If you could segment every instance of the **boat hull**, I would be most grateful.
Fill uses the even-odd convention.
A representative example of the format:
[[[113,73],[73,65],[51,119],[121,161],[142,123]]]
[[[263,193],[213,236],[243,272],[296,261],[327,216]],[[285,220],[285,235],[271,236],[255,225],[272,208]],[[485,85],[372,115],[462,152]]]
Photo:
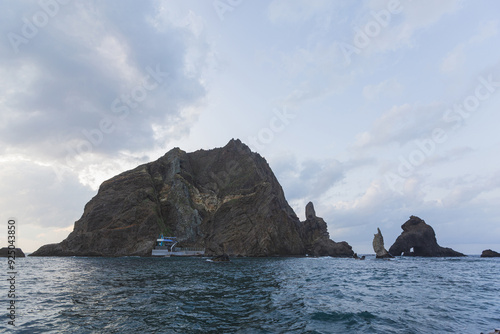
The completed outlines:
[[[190,250],[183,251],[175,251],[171,252],[165,249],[153,249],[152,252],[152,256],[164,257],[177,256],[181,257],[198,256],[204,256],[205,252],[204,250],[200,251],[196,250],[197,251],[188,251]]]

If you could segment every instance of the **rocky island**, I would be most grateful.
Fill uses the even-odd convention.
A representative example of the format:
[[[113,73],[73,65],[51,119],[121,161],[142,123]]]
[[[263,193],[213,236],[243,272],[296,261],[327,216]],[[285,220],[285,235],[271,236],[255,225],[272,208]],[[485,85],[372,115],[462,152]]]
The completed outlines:
[[[187,153],[178,148],[173,149],[157,160],[122,173],[102,183],[95,197],[86,204],[81,218],[75,222],[73,231],[61,243],[42,246],[30,256],[150,256],[158,234],[175,236],[183,247],[203,247],[207,256],[226,254],[230,256],[302,256],[308,254],[318,256],[326,255],[342,257],[353,257],[352,248],[345,242],[336,243],[329,238],[325,220],[316,216],[312,202],[306,207],[306,220],[301,222],[286,200],[282,188],[265,159],[252,151],[239,140],[232,140],[224,147]]]
[[[412,215],[409,220],[404,223],[401,227],[403,231],[400,236],[396,239],[395,243],[390,247],[389,252],[391,255],[398,256],[402,255],[407,256],[440,257],[456,257],[465,256],[465,255],[450,248],[445,248],[438,245],[433,228],[418,217]]]
[[[23,251],[19,248],[14,248],[15,252],[13,254],[12,251],[14,249],[10,249],[7,247],[4,247],[0,248],[0,257],[7,257],[15,255],[16,259],[18,257],[25,257],[25,255]],[[11,251],[9,254],[9,250]]]

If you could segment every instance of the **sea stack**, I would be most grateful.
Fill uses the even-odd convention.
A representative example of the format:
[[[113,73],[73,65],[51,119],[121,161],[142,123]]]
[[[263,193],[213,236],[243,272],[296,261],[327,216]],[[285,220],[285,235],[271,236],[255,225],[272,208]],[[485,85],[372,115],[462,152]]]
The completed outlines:
[[[302,223],[286,200],[282,188],[265,159],[252,151],[239,140],[232,139],[225,147],[188,153],[176,147],[157,160],[124,172],[102,183],[96,196],[86,204],[82,217],[75,223],[73,232],[61,243],[43,246],[31,255],[36,256],[150,256],[159,235],[175,237],[178,242],[177,247],[191,247],[204,248],[206,257],[225,253],[229,256],[301,256],[310,252],[315,255],[348,256],[352,251],[347,243],[335,243],[329,239],[325,221],[313,215]]]
[[[374,237],[372,245],[374,250],[376,254],[376,258],[393,258],[393,257],[386,249],[385,250],[383,237],[379,228],[377,228],[377,234],[374,234]]]
[[[301,236],[305,243],[306,251],[307,255],[318,256],[347,257],[352,257],[354,253],[351,246],[346,241],[338,242],[331,240],[327,229],[327,225],[323,218],[317,216],[312,202],[309,202],[305,207],[306,220],[300,223]]]
[[[497,252],[490,249],[489,249],[482,251],[481,257],[500,257],[500,253]]]
[[[412,215],[409,220],[404,223],[401,227],[403,231],[390,248],[389,253],[395,256],[401,256],[399,255],[410,256],[435,257],[454,257],[465,256],[465,255],[450,248],[445,248],[438,245],[433,228],[418,217]]]

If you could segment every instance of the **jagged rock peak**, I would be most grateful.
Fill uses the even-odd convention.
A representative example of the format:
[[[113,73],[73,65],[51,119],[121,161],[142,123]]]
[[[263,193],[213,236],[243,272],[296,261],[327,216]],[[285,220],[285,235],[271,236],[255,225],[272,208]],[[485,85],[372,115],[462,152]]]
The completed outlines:
[[[178,157],[184,154],[186,154],[187,153],[178,147],[175,147],[165,153],[163,157],[162,157],[158,160],[165,159],[171,159],[174,157]]]
[[[233,138],[224,146],[219,148],[207,149],[209,150],[204,149],[200,149],[192,153],[194,153],[194,154],[203,152],[204,153],[216,151],[221,152],[231,152],[235,153],[251,155],[253,153],[249,147],[239,139],[235,139]]]
[[[314,206],[312,202],[309,202],[306,206],[305,210],[306,218],[307,219],[312,219],[317,218],[315,211]]]
[[[415,230],[421,228],[420,226],[429,226],[425,221],[417,216],[411,215],[409,220],[402,225],[401,227],[403,230],[404,231],[410,231]]]
[[[233,138],[228,142],[224,148],[229,149],[235,149],[239,151],[242,151],[251,152],[250,148],[239,139],[235,139]]]
[[[394,257],[392,255],[388,253],[384,246],[384,242],[383,237],[379,228],[377,228],[377,234],[374,234],[373,244],[373,248],[376,254],[376,258],[390,258]]]

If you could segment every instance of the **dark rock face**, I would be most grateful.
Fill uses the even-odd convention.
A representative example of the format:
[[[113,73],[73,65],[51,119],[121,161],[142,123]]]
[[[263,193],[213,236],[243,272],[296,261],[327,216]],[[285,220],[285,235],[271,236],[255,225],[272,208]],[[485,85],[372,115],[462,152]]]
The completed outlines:
[[[365,260],[365,256],[364,255],[360,257],[356,254],[358,253],[354,253],[353,258],[357,260]]]
[[[305,211],[306,215],[306,219],[317,219],[317,218],[313,203],[311,202],[309,202],[306,206]]]
[[[58,244],[44,245],[31,256],[150,256],[158,234],[177,237],[180,247],[204,247],[206,255],[211,256],[225,253],[231,256],[283,256],[304,255],[310,247],[314,247],[314,253],[319,255],[342,254],[342,250],[350,247],[346,243],[339,246],[329,239],[325,223],[315,218],[301,223],[285,199],[283,191],[265,159],[237,140],[231,140],[225,147],[188,153],[176,148],[170,151],[158,160],[124,172],[102,183],[96,196],[86,204],[82,217],[75,223],[74,230],[65,240]]]
[[[9,249],[8,247],[4,247],[0,249],[0,257],[7,257],[15,255],[16,259],[18,257],[25,257],[25,255],[23,251],[19,248],[15,248],[15,254],[12,254],[12,251],[9,255]]]
[[[306,206],[306,220],[300,224],[300,228],[302,240],[304,240],[307,254],[314,256],[319,256],[348,257],[352,257],[354,253],[351,246],[346,242],[335,242],[330,239],[327,229],[327,225],[323,218],[317,217],[315,211],[313,203],[309,202]]]
[[[486,250],[484,250],[481,255],[481,257],[500,257],[500,253],[497,252],[490,249]]]
[[[389,253],[395,256],[398,256],[402,254],[406,256],[440,257],[452,257],[465,256],[464,254],[457,252],[450,248],[445,248],[438,245],[437,242],[434,230],[431,226],[425,223],[425,221],[415,216],[411,216],[410,219],[401,226],[403,230],[402,234],[397,238],[395,242],[390,248]],[[414,251],[410,252],[413,247]]]
[[[374,235],[373,244],[372,242],[373,248],[376,254],[376,258],[393,258],[393,256],[392,255],[388,253],[384,246],[384,242],[383,237],[379,228],[377,228],[378,233]]]

